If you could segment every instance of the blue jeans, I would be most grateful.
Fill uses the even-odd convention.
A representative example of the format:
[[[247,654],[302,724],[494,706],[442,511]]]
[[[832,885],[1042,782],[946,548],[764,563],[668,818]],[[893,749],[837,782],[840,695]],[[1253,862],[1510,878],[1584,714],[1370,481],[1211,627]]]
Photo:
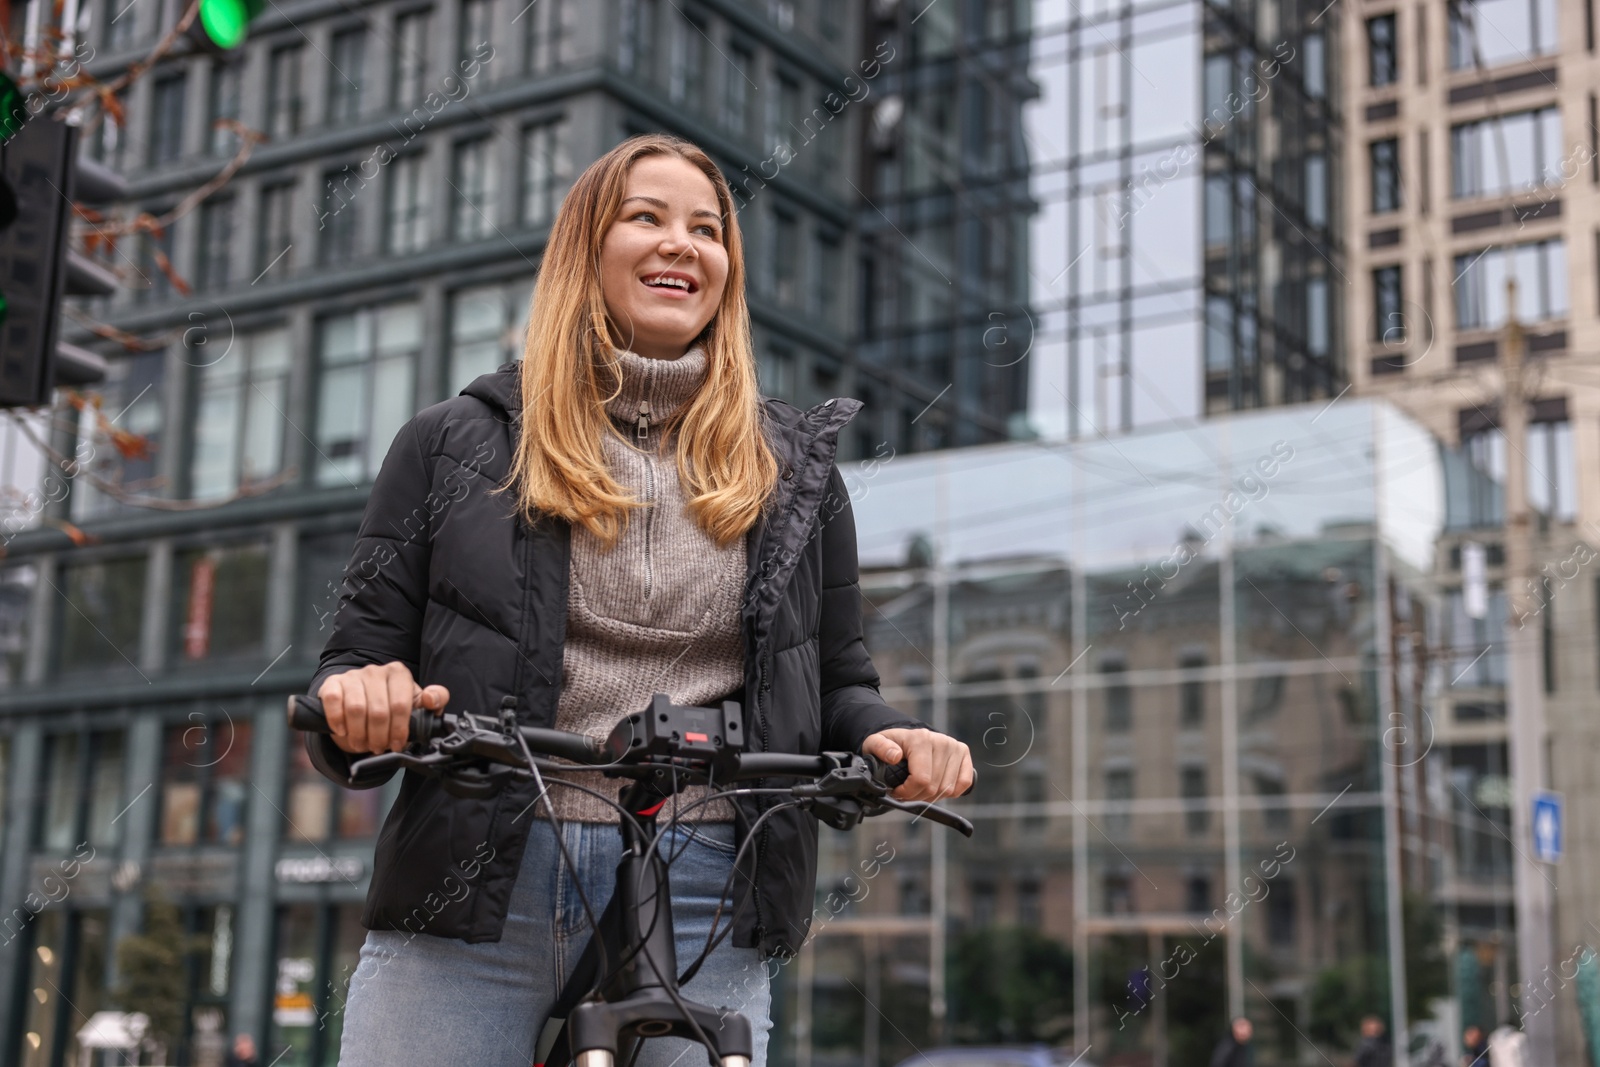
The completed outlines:
[[[339,1067],[432,1067],[467,1063],[477,1067],[531,1067],[538,1037],[559,992],[589,937],[589,923],[549,822],[535,818],[511,897],[501,941],[478,943],[391,930],[369,930],[348,988]],[[695,823],[664,831],[660,851],[676,858],[670,867],[676,952],[680,971],[701,953],[735,852],[732,823]],[[754,1037],[753,1067],[763,1067],[771,1022],[768,975],[755,948],[734,948],[730,933],[683,990],[686,999],[742,1012],[751,1020]],[[596,917],[612,894],[622,843],[616,825],[568,822],[561,829]],[[637,1067],[695,1067],[706,1062],[708,1052],[696,1042],[675,1037],[645,1040]],[[730,920],[731,900],[719,920],[719,933]]]

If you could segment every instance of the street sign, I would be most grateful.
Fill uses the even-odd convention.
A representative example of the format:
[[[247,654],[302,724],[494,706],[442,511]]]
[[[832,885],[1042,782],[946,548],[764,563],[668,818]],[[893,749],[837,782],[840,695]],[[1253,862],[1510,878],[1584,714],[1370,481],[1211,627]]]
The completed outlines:
[[[1563,847],[1562,800],[1559,794],[1548,792],[1538,792],[1533,795],[1532,824],[1533,849],[1536,860],[1547,863],[1557,863],[1561,858]]]

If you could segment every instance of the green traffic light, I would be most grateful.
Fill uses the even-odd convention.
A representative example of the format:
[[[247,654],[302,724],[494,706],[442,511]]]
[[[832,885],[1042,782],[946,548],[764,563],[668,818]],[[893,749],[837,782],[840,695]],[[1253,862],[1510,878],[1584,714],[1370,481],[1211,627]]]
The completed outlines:
[[[0,140],[8,140],[19,131],[29,116],[24,95],[14,81],[4,74],[0,72]]]
[[[209,39],[222,49],[235,49],[243,43],[247,35],[249,22],[259,11],[262,5],[258,0],[201,0],[199,8],[199,19],[203,29]]]
[[[0,293],[0,326],[4,325],[7,316],[8,308],[8,303],[3,293]]]

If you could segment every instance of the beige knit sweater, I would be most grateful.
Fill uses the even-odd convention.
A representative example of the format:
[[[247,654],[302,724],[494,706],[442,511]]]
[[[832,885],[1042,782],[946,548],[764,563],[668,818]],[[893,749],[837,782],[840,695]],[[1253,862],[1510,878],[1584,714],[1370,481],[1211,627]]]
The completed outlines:
[[[646,708],[653,693],[664,692],[681,705],[710,705],[743,684],[743,657],[739,624],[740,596],[746,573],[746,539],[719,546],[687,513],[672,444],[656,428],[691,398],[706,374],[706,354],[698,345],[676,360],[656,360],[618,349],[622,387],[607,409],[626,436],[608,435],[603,445],[613,478],[648,506],[632,512],[620,540],[608,549],[582,525],[573,524],[563,682],[555,727],[604,738],[623,715]],[[552,785],[549,794],[559,818],[587,822],[617,822],[615,808],[578,790]],[[560,776],[615,798],[627,782],[591,772],[563,772]],[[717,799],[686,813],[686,820],[732,820],[730,802]],[[683,808],[706,795],[705,787],[689,787],[675,799]],[[675,808],[670,800],[659,816],[665,821]]]

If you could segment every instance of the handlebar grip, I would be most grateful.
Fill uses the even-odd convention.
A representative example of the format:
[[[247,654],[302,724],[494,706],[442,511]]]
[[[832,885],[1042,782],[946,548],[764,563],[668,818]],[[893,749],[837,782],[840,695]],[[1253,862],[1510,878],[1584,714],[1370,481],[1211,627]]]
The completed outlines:
[[[302,694],[293,694],[288,698],[287,705],[288,722],[291,728],[304,732],[328,734],[330,730],[321,702],[318,698]]]
[[[891,790],[897,788],[909,778],[909,766],[907,760],[902,760],[898,763],[892,765],[878,760],[873,774],[876,779]]]
[[[303,694],[293,694],[287,700],[287,714],[289,725],[294,729],[304,732],[331,734],[321,700],[315,697]],[[426,742],[440,727],[440,715],[419,706],[411,710],[408,737],[408,742]]]

